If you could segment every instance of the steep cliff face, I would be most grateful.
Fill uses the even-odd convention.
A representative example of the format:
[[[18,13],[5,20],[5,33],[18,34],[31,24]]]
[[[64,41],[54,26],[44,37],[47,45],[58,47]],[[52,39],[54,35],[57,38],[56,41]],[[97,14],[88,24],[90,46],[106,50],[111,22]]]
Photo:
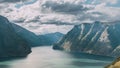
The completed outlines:
[[[119,55],[120,45],[119,47],[120,43],[120,23],[111,24],[109,25],[101,23],[97,21],[94,23],[85,23],[78,25],[74,26],[74,28],[65,35],[60,42],[59,42],[52,47],[55,49],[62,49],[68,51],[77,52],[81,52],[93,54],[99,55],[114,56],[119,56],[120,54]]]
[[[8,20],[9,19],[4,18],[6,17],[0,16],[0,57],[14,57],[23,56],[27,56],[31,51],[31,49],[28,44],[27,41],[17,34],[11,24]]]

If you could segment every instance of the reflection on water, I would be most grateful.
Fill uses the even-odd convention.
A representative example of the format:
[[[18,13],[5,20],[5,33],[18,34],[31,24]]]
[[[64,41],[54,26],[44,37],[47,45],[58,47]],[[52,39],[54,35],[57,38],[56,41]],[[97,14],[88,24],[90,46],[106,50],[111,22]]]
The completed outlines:
[[[61,51],[56,51],[52,50],[51,46],[43,46],[41,47],[37,47],[32,49],[33,52],[27,57],[22,59],[11,60],[5,61],[0,62],[0,68],[102,68],[110,62],[112,61],[108,59],[113,59],[111,58],[100,56],[91,55],[82,53],[69,53]],[[95,60],[96,59],[98,60]]]
[[[82,62],[78,61],[74,61],[73,60],[72,65],[80,66],[78,67],[90,66],[103,66],[107,63],[101,62]]]

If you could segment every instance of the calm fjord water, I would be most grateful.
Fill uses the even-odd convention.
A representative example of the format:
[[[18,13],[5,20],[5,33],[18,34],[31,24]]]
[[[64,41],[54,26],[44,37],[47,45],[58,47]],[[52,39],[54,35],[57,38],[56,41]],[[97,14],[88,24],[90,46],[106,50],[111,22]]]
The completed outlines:
[[[111,59],[111,58],[100,56],[90,55],[82,53],[73,53],[75,54],[64,52],[65,51],[52,50],[52,47],[50,46],[41,46],[43,47],[38,47],[32,48],[32,52],[33,51],[28,57],[20,59],[13,60],[3,61],[0,62],[0,68],[105,68],[103,67],[108,64],[113,60],[108,60],[110,59]]]

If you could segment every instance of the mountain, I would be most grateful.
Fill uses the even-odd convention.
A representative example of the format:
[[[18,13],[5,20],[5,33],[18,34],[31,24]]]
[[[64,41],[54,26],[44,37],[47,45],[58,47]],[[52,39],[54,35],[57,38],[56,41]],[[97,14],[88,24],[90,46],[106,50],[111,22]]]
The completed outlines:
[[[68,51],[73,52],[80,52],[93,54],[98,55],[110,56],[115,57],[120,56],[120,38],[119,40],[120,36],[120,22],[116,22],[113,24],[105,24],[98,21],[97,21],[93,23],[85,23],[78,25],[74,26],[74,28],[70,31],[62,38],[60,42],[59,42],[53,46],[53,49],[59,49]]]
[[[41,39],[40,45],[52,45],[56,43],[62,38],[64,34],[57,32],[55,33],[51,33],[43,35],[39,35],[38,37],[40,41]]]
[[[0,16],[0,57],[13,57],[26,56],[31,52],[31,48],[29,47],[28,43],[24,38],[17,34],[12,26],[12,25],[8,20],[8,19],[2,16]]]
[[[63,35],[63,34],[58,32],[54,33],[52,33],[41,35],[37,35],[30,31],[24,28],[23,28],[20,26],[13,23],[12,24],[13,29],[14,28],[16,33],[21,36],[28,42],[31,47],[33,47],[45,45],[51,45],[57,42]]]
[[[38,37],[37,35],[30,31],[16,24],[12,23],[12,26],[17,34],[24,38],[29,44],[31,47],[38,46],[40,46],[41,41]]]

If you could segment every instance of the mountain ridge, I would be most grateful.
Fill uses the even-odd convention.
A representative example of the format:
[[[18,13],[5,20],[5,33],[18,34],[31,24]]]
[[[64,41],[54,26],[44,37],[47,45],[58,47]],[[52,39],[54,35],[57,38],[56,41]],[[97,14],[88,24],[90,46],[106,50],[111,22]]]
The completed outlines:
[[[12,25],[17,34],[21,36],[25,39],[26,39],[30,46],[33,47],[47,45],[51,45],[57,42],[64,34],[60,33],[61,32],[50,33],[42,35],[37,35],[34,33],[24,28],[23,28],[20,26],[16,24],[12,23]]]
[[[28,44],[26,40],[15,32],[14,29],[11,24],[7,18],[0,15],[0,58],[3,57],[14,57],[27,56],[31,51],[31,49]]]
[[[73,29],[66,34],[62,39],[62,40],[53,46],[53,49],[60,49],[72,52],[82,52],[94,54],[99,55],[114,56],[112,57],[120,56],[120,54],[118,55],[117,56],[118,52],[114,50],[119,50],[118,47],[119,49],[120,41],[119,39],[120,35],[120,23],[118,22],[119,23],[109,24],[110,25],[102,23],[98,21],[97,21],[93,23],[83,23],[79,25],[75,25]]]

